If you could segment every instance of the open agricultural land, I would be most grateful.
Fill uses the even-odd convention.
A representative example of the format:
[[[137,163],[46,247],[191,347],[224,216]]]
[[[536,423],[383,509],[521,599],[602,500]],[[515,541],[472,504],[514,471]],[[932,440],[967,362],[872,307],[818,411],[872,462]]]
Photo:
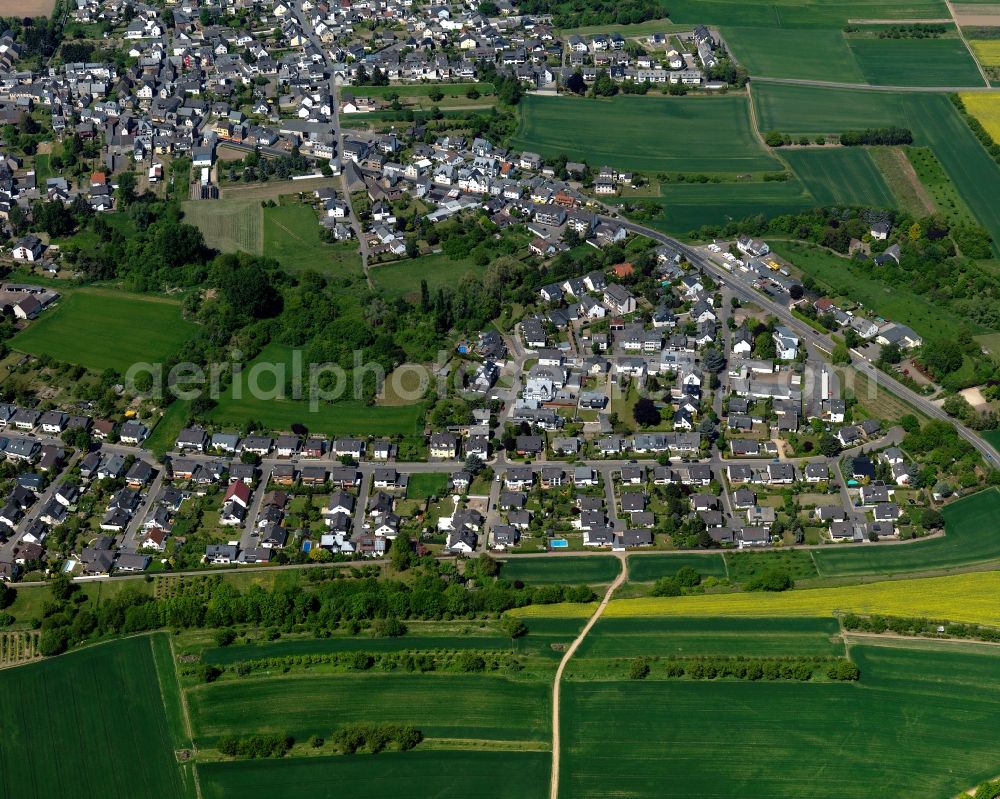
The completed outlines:
[[[67,290],[57,305],[15,337],[12,344],[15,349],[34,355],[44,354],[61,361],[100,371],[110,368],[123,373],[132,365],[140,362],[155,363],[165,361],[177,353],[183,343],[195,334],[195,325],[182,319],[180,302],[169,298],[134,295],[110,290],[82,288]]]
[[[604,612],[604,618],[627,618],[673,616],[696,616],[715,617],[818,616],[827,617],[847,613],[924,617],[991,626],[1000,626],[1000,610],[996,605],[995,596],[1000,587],[1000,573],[991,571],[960,574],[942,577],[904,579],[828,588],[811,588],[778,593],[745,592],[667,597],[650,597],[613,599]],[[534,618],[580,618],[590,615],[587,605],[554,604],[528,606],[511,612],[529,622]]]
[[[893,208],[898,203],[866,148],[846,148],[814,149],[792,149],[782,154],[815,201],[815,205],[860,205],[878,208]]]
[[[761,130],[777,130],[794,136],[800,134],[831,134],[879,126],[902,126],[912,130],[915,145],[930,147],[960,197],[971,209],[976,219],[995,240],[1000,240],[1000,209],[989,199],[1000,194],[1000,168],[983,147],[945,94],[899,93],[770,84],[760,84],[754,87],[753,96]]]
[[[183,743],[173,737],[168,715],[177,709],[176,678],[168,655],[163,674],[153,648],[166,644],[148,636],[102,644],[64,657],[14,669],[0,670],[0,705],[5,719],[5,744],[0,750],[0,796],[13,798],[18,796],[51,797],[72,795],[87,799],[124,799],[138,795],[186,799],[194,793],[187,770],[183,773],[173,754]],[[111,703],[107,694],[112,685],[115,697]],[[175,681],[172,693],[168,681]]]
[[[645,97],[621,96],[595,102],[586,102],[572,98],[528,96],[520,104],[521,123],[512,141],[513,147],[533,150],[547,157],[566,155],[572,160],[579,157],[596,166],[607,165],[624,170],[738,173],[777,170],[780,165],[755,137],[751,128],[746,98],[737,95],[693,100],[652,96]],[[600,135],[581,140],[580,131],[590,129],[602,131]]]
[[[861,678],[857,684],[657,679],[657,663],[648,679],[603,681],[588,672],[586,680],[568,679],[563,688],[563,757],[559,795],[588,798],[621,795],[680,797],[703,795],[708,785],[715,797],[799,797],[805,784],[813,796],[868,798],[875,783],[883,796],[952,796],[996,772],[995,751],[1000,742],[994,718],[1000,708],[995,655],[852,645],[849,656],[860,666]],[[734,742],[744,742],[753,749],[754,757],[709,756],[705,749],[732,747]],[[827,656],[830,645],[820,639],[812,653]],[[726,653],[735,656],[745,652],[737,637]],[[600,625],[591,632],[598,653],[603,632]],[[586,653],[578,652],[579,669],[587,669]],[[815,638],[803,631],[803,643]]]
[[[460,799],[472,795],[486,799],[542,799],[547,796],[549,757],[545,752],[419,751],[406,753],[387,752],[377,756],[377,763],[368,757],[316,757],[294,760],[207,764],[199,769],[204,799],[270,799],[279,795],[287,799],[333,799],[346,794],[357,799],[384,799],[397,796],[417,796],[438,799]]]

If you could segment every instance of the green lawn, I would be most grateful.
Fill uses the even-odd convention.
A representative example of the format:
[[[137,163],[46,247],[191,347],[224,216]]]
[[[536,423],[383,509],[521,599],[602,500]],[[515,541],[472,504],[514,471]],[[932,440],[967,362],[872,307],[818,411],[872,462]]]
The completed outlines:
[[[984,81],[962,40],[956,38],[920,39],[898,39],[852,38],[847,41],[867,82],[876,85],[903,86],[945,86],[949,87],[984,86]]]
[[[168,300],[99,289],[77,289],[64,295],[55,307],[45,311],[11,342],[14,349],[34,355],[46,354],[58,360],[80,365],[96,371],[112,368],[123,373],[134,364],[141,362],[156,363],[165,361],[177,352],[182,344],[194,334],[197,326],[182,319],[180,303]]]
[[[132,799],[139,796],[184,799],[189,796],[173,754],[175,746],[165,714],[150,637],[143,636],[104,644],[52,659],[0,672],[0,714],[4,720],[3,744],[0,748],[0,795],[3,799],[74,797],[78,799]]]
[[[388,673],[372,674],[296,674],[202,684],[186,692],[195,738],[203,746],[232,731],[287,733],[302,741],[314,734],[327,737],[339,726],[354,722],[414,724],[427,737],[436,737],[547,742],[550,734],[551,708],[547,682],[514,682],[501,677],[450,673],[446,674]],[[288,702],[288,697],[308,697],[308,701]]]
[[[790,242],[774,241],[772,249],[807,274],[829,293],[836,296],[845,296],[862,303],[869,312],[908,325],[928,339],[952,336],[957,326],[968,321],[957,316],[943,306],[904,288],[889,286],[872,276],[871,265],[857,262],[831,253],[813,245]]]
[[[845,651],[838,622],[834,619],[795,618],[715,618],[602,618],[583,641],[575,656],[581,659],[679,655],[756,656],[770,657],[799,655],[844,656]]]
[[[908,544],[904,546],[817,549],[814,553],[821,576],[885,574],[889,575],[914,571],[952,568],[983,562],[995,562],[1000,560],[1000,535],[995,521],[1000,513],[1000,490],[990,488],[946,506],[943,511],[946,523],[946,533],[944,537]]]
[[[178,435],[187,423],[190,409],[190,403],[176,398],[160,417],[143,446],[159,456],[172,449]]]
[[[292,399],[289,387],[295,373],[292,348],[277,344],[269,344],[251,363],[246,365],[237,384],[227,389],[211,413],[211,420],[222,426],[239,427],[252,418],[271,430],[290,430],[293,424],[303,424],[312,432],[330,435],[367,434],[374,435],[413,434],[422,430],[422,405],[368,406],[359,400],[347,399],[333,403],[321,402],[315,411],[311,410],[308,399],[309,373],[308,365],[302,365],[302,383],[303,399]],[[275,369],[280,376],[276,386]]]
[[[420,299],[421,281],[426,281],[430,292],[435,292],[440,288],[456,285],[466,275],[482,276],[486,267],[477,265],[471,260],[454,260],[441,252],[381,265],[372,266],[370,270],[371,279],[381,294],[390,299],[403,298]]]
[[[547,555],[538,557],[518,557],[503,561],[501,573],[503,577],[509,580],[519,580],[530,585],[551,584],[600,584],[612,582],[620,571],[619,561],[614,556],[571,556]]]
[[[879,208],[895,208],[897,203],[883,177],[865,147],[832,147],[828,149],[790,149],[781,153],[816,201],[816,205],[840,205],[873,206]]]
[[[221,763],[198,767],[203,799],[341,799],[346,796],[355,799],[468,799],[540,799],[547,796],[551,755],[545,752],[436,751],[386,752],[373,756],[338,756],[291,760]]]
[[[409,476],[406,493],[407,499],[414,499],[423,500],[433,496],[441,497],[448,493],[449,473],[416,473]]]
[[[571,159],[584,160],[596,167],[606,164],[616,168],[653,172],[664,171],[744,173],[779,169],[779,165],[754,136],[751,130],[746,97],[734,95],[706,98],[683,98],[619,96],[602,100],[561,97],[526,96],[520,103],[521,121],[511,145],[514,149],[528,149],[546,156],[568,155]]]
[[[350,90],[356,97],[384,97],[395,94],[401,98],[425,96],[438,89],[445,97],[465,97],[467,91],[474,88],[482,95],[495,93],[495,88],[489,81],[479,83],[441,83],[356,87]]]
[[[678,570],[683,567],[693,568],[703,577],[726,577],[726,567],[722,553],[707,553],[679,552],[670,554],[644,555],[637,555],[628,557],[629,580],[633,582],[652,582],[661,578],[675,575]]]
[[[860,665],[862,677],[858,684],[668,680],[664,681],[566,682],[562,692],[562,734],[561,795],[582,799],[616,796],[655,796],[665,799],[711,796],[715,799],[797,799],[805,794],[823,799],[870,799],[874,792],[888,799],[922,796],[949,797],[1000,772],[1000,728],[995,722],[1000,709],[1000,690],[996,657],[991,655],[855,645],[850,654]]]

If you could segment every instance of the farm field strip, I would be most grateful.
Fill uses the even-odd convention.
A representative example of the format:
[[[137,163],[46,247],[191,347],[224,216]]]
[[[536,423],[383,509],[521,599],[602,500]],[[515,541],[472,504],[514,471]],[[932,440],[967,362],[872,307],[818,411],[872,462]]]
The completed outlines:
[[[909,325],[927,339],[948,337],[964,320],[948,309],[904,288],[895,286],[888,290],[885,283],[869,275],[871,265],[859,265],[847,258],[829,252],[814,245],[783,241],[775,241],[772,248],[802,272],[811,276],[833,296],[844,296],[861,303],[871,312],[888,319]]]
[[[203,235],[206,245],[223,252],[243,251],[251,254],[260,255],[263,251],[263,212],[259,200],[218,200],[216,201],[187,201],[181,204],[185,215],[185,221],[198,227]]]
[[[466,799],[472,795],[480,799],[544,799],[549,779],[550,754],[542,752],[418,751],[384,752],[376,756],[341,756],[208,764],[198,767],[203,799],[334,799],[347,796],[357,799],[384,799],[419,796],[437,799]]]
[[[619,96],[607,100],[587,101],[572,98],[528,96],[521,101],[521,123],[510,146],[538,152],[544,156],[571,155],[594,165],[606,164],[616,168],[650,171],[721,172],[743,173],[778,169],[780,164],[763,147],[751,130],[746,97],[732,95],[692,100],[683,98]],[[579,131],[592,129],[599,126],[603,132],[581,143]]]
[[[502,575],[505,579],[522,581],[533,584],[604,584],[612,582],[620,571],[620,562],[613,556],[573,556],[561,557],[549,555],[536,557],[518,557],[502,560]]]
[[[356,722],[413,724],[428,737],[465,738],[481,740],[548,740],[550,704],[548,685],[542,682],[515,682],[499,677],[450,673],[429,675],[381,673],[376,676],[361,674],[298,674],[232,681],[196,686],[186,692],[196,740],[204,747],[234,729],[251,728],[258,732],[287,733],[302,741],[313,734],[325,737],[342,724]],[[293,695],[309,696],[309,701],[291,706],[281,698]]]
[[[839,147],[826,149],[790,149],[782,154],[806,188],[815,199],[817,205],[862,205],[880,208],[894,208],[897,204],[896,200],[867,150],[860,147],[846,148]]]
[[[825,617],[843,613],[881,614],[903,616],[914,616],[994,626],[1000,626],[1000,605],[995,601],[1000,589],[1000,572],[975,572],[949,576],[880,582],[831,588],[800,589],[779,593],[731,593],[613,600],[605,611],[605,618],[676,616],[717,616],[773,617],[802,616]],[[580,617],[593,612],[594,603],[582,605],[533,605],[511,611],[513,615],[529,619],[539,616]]]
[[[672,799],[709,795],[716,799],[790,799],[801,796],[805,784],[813,796],[843,799],[869,799],[874,783],[882,797],[950,796],[1000,772],[1000,731],[994,721],[1000,709],[996,656],[856,645],[850,652],[862,670],[858,684],[671,680],[662,681],[568,682],[564,689],[562,795],[579,799],[651,795]],[[731,746],[733,741],[747,742],[755,757],[705,757],[706,746]]]
[[[770,657],[799,655],[844,656],[844,646],[838,622],[833,619],[793,618],[620,618],[602,617],[578,649],[575,657],[580,659],[683,655],[754,656]]]

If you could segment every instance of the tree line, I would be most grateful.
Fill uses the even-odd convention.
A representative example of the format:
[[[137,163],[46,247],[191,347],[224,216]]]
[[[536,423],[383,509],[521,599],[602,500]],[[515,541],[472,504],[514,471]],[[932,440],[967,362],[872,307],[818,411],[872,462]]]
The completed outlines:
[[[467,569],[472,581],[459,574],[443,574],[439,565],[430,558],[408,581],[371,578],[332,580],[308,586],[279,587],[268,590],[256,585],[242,591],[216,574],[192,590],[182,589],[173,596],[158,599],[130,585],[95,608],[80,600],[76,585],[61,577],[52,582],[52,598],[44,603],[41,618],[34,621],[42,632],[40,646],[44,655],[57,654],[88,639],[163,629],[226,628],[242,625],[289,631],[298,625],[316,635],[343,626],[389,618],[435,620],[495,615],[523,605],[565,602],[587,603],[596,598],[589,586],[530,586],[484,575],[483,570]]]

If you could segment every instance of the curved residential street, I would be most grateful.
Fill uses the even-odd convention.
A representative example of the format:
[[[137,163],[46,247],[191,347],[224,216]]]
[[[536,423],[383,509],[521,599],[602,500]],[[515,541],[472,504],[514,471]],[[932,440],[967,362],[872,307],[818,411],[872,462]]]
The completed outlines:
[[[621,565],[621,570],[618,576],[609,586],[603,599],[580,633],[568,648],[560,662],[553,683],[552,708],[552,764],[550,782],[550,799],[557,799],[559,790],[560,754],[560,696],[561,680],[565,667],[579,646],[603,613],[614,593],[624,582],[628,576],[627,559],[624,554],[618,554]]]

